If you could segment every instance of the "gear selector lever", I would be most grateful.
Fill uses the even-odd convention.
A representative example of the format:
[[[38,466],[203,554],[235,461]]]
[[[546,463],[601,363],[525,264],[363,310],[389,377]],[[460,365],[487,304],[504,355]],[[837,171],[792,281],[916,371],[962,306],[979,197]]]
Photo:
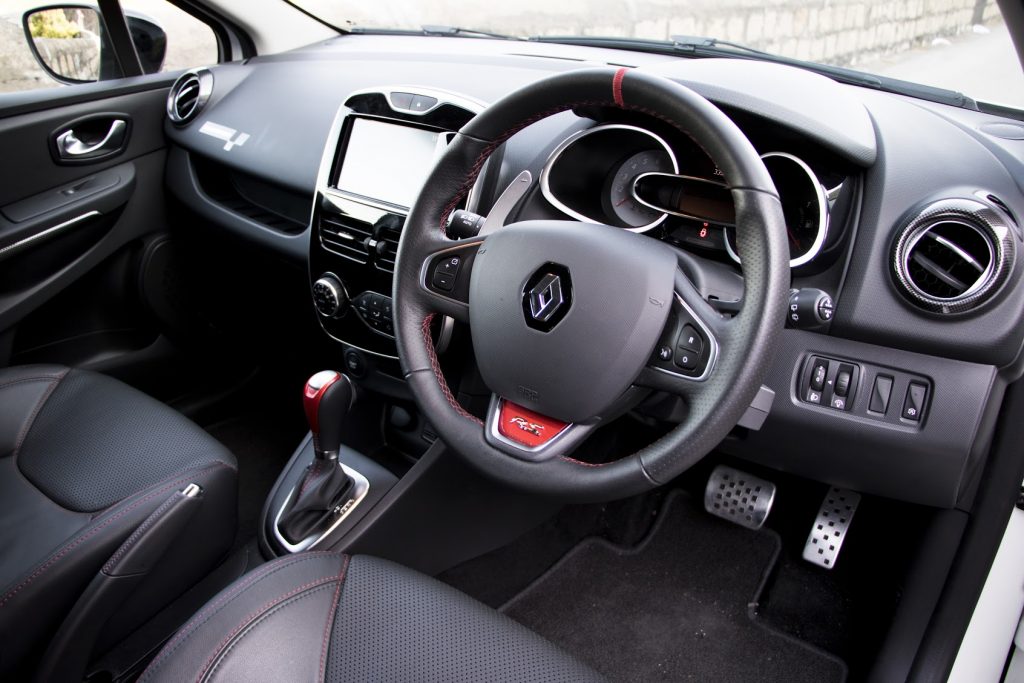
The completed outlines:
[[[304,409],[313,435],[315,457],[319,460],[336,460],[341,446],[341,423],[354,402],[355,394],[354,388],[348,377],[336,371],[326,370],[315,374],[307,381],[303,394]]]
[[[314,459],[304,472],[280,517],[279,528],[282,535],[291,543],[297,543],[324,528],[336,510],[343,505],[353,483],[338,461],[338,456],[341,446],[341,424],[356,398],[354,388],[347,376],[332,370],[317,372],[307,381],[303,394],[304,407],[313,437]]]

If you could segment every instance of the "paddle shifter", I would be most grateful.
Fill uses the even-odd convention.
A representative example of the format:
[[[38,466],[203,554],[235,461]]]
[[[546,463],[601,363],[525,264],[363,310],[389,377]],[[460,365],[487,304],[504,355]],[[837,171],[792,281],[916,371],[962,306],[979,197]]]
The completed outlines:
[[[343,504],[352,486],[352,480],[337,461],[341,443],[341,423],[354,402],[355,392],[352,383],[344,374],[331,370],[317,372],[308,380],[303,393],[304,407],[313,437],[314,458],[301,477],[280,519],[279,526],[282,535],[291,543],[298,543],[318,531],[322,531],[335,510]]]

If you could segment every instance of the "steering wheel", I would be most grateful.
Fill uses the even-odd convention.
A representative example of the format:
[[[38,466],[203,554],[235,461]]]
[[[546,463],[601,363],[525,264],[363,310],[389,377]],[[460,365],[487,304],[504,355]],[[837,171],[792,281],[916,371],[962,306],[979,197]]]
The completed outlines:
[[[729,118],[703,97],[668,79],[628,69],[595,68],[555,75],[518,90],[490,106],[459,131],[428,178],[406,222],[398,247],[393,296],[397,347],[404,374],[415,399],[444,442],[485,474],[516,487],[567,501],[598,501],[626,497],[669,482],[712,450],[739,421],[759,389],[783,322],[789,283],[788,251],[783,213],[774,184],[753,146]],[[676,253],[655,239],[611,226],[568,221],[523,221],[470,239],[452,240],[445,234],[449,217],[469,191],[489,156],[514,133],[552,114],[581,107],[616,107],[657,117],[691,137],[721,169],[736,206],[736,242],[743,264],[745,291],[741,312],[727,319],[708,304],[680,269]],[[652,389],[674,393],[687,403],[687,416],[656,442],[608,464],[596,465],[571,457],[574,450],[594,428],[615,417]],[[487,418],[482,421],[461,408],[443,377],[431,338],[430,325],[438,313],[469,324],[480,374],[493,393]]]

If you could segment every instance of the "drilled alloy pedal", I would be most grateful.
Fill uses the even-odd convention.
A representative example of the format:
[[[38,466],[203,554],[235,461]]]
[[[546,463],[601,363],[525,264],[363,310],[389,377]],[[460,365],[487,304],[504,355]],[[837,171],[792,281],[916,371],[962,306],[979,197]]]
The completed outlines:
[[[849,490],[832,487],[826,495],[805,545],[803,559],[831,570],[835,565],[841,548],[861,498],[860,494]]]
[[[764,524],[775,498],[775,485],[768,481],[733,468],[720,465],[715,468],[708,481],[704,497],[704,508],[711,514],[751,529],[758,529]]]

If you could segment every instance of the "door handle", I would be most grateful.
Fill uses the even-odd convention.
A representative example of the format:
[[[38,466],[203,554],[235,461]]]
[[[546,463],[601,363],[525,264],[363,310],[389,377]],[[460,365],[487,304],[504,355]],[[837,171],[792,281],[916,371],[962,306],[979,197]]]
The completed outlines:
[[[57,150],[61,159],[74,160],[85,160],[110,155],[121,149],[125,141],[127,129],[127,122],[122,119],[114,119],[104,137],[99,141],[91,144],[82,141],[76,134],[73,128],[67,130],[59,134],[56,139]]]

